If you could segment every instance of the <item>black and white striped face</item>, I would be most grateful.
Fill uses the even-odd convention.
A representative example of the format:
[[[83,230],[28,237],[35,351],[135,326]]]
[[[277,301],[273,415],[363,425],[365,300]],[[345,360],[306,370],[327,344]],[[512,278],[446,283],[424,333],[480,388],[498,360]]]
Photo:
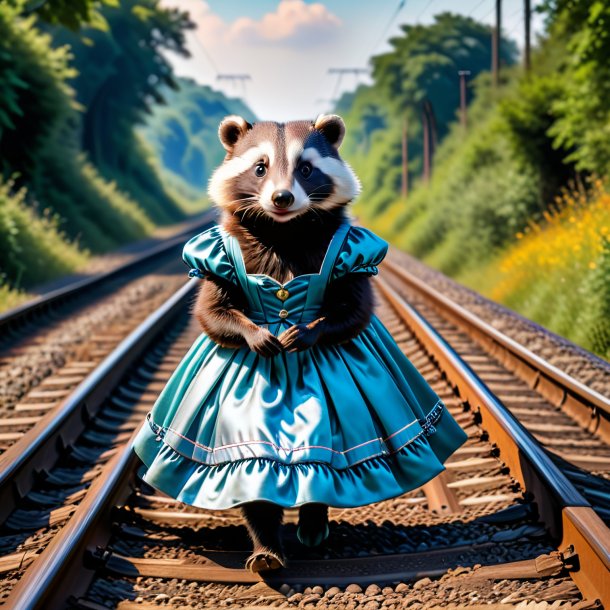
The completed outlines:
[[[278,222],[286,222],[313,209],[330,209],[348,204],[360,192],[360,184],[351,168],[339,157],[338,150],[345,132],[344,122],[337,115],[322,115],[315,122],[301,121],[284,123],[264,122],[251,125],[242,118],[235,116],[228,117],[220,124],[219,137],[227,152],[224,162],[214,173],[210,181],[209,194],[215,203],[231,214],[241,214],[243,218],[264,214]]]

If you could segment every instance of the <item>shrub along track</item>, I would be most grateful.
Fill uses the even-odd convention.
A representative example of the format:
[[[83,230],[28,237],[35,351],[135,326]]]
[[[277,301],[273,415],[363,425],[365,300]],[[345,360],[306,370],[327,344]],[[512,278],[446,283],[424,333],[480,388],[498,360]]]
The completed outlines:
[[[419,368],[469,435],[469,441],[448,461],[446,473],[420,489],[392,500],[357,509],[333,511],[329,544],[317,552],[304,550],[295,539],[295,510],[287,513],[285,529],[289,568],[264,582],[241,569],[249,548],[246,533],[237,511],[210,512],[185,507],[145,486],[134,477],[138,463],[130,449],[132,435],[166,378],[199,331],[193,321],[183,327],[184,316],[178,315],[176,324],[143,365],[115,367],[112,380],[103,381],[103,392],[91,386],[100,408],[61,451],[44,476],[31,479],[30,494],[21,493],[6,521],[0,544],[8,551],[0,562],[5,575],[6,606],[20,608],[183,607],[267,607],[380,608],[460,606],[494,602],[494,608],[509,608],[524,600],[542,603],[535,608],[594,608],[597,598],[609,603],[610,533],[598,515],[545,451],[425,320],[387,282],[391,274],[376,283],[380,299],[379,315],[413,363]],[[598,479],[582,470],[579,482],[585,493],[597,488]],[[560,426],[553,433],[576,446],[572,431]],[[489,362],[470,358],[472,366],[493,376]],[[192,282],[174,302],[172,317],[183,306]],[[600,513],[605,509],[602,493],[588,496]]]

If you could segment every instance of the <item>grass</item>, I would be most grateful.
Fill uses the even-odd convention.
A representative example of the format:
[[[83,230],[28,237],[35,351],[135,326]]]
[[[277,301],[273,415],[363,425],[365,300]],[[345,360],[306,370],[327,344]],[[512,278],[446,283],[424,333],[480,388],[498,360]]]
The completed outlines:
[[[501,254],[477,269],[473,269],[457,277],[461,282],[605,358],[610,358],[610,193],[603,181],[596,180],[588,191],[582,189],[564,193],[545,214],[541,222],[530,222],[524,231],[516,233],[514,241]]]
[[[15,307],[33,298],[33,295],[28,294],[25,292],[12,289],[6,285],[0,285],[0,311],[6,311]]]

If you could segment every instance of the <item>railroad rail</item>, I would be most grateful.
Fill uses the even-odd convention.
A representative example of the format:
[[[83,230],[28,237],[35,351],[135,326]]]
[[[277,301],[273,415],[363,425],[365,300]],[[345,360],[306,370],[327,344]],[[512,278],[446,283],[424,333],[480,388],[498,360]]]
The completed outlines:
[[[3,347],[0,351],[0,454],[8,452],[0,461],[0,494],[4,500],[0,505],[0,519],[13,509],[12,498],[22,496],[28,489],[28,481],[36,470],[33,454],[41,445],[49,448],[40,451],[55,455],[60,449],[56,442],[67,443],[71,418],[80,419],[78,414],[56,421],[55,426],[67,426],[53,442],[48,439],[41,443],[36,440],[42,430],[48,430],[58,413],[71,411],[81,383],[100,366],[106,357],[170,295],[182,285],[184,276],[184,266],[180,261],[180,248],[192,231],[199,231],[211,224],[215,213],[209,211],[189,225],[188,234],[183,232],[137,255],[129,262],[107,273],[98,274],[40,298],[0,317],[0,334]],[[16,473],[27,460],[33,460],[30,474]],[[7,485],[12,485],[13,491],[7,497]]]
[[[422,296],[445,318],[453,322],[482,346],[508,369],[516,373],[534,389],[557,407],[562,409],[587,429],[603,438],[605,442],[610,443],[610,398],[602,395],[549,363],[524,346],[517,342],[428,285],[419,278],[394,262],[389,260],[384,263],[384,268],[399,279],[402,283]]]
[[[447,325],[437,324],[434,309],[416,310],[401,294],[405,284],[396,270],[387,264],[375,283],[380,299],[379,315],[412,362],[419,368],[469,435],[469,441],[447,462],[447,471],[422,488],[392,501],[348,511],[332,510],[331,546],[321,555],[298,548],[294,532],[295,511],[288,511],[286,528],[289,568],[264,580],[241,569],[247,553],[247,541],[238,511],[199,511],[157,494],[136,478],[138,463],[130,447],[144,414],[198,332],[195,322],[182,316],[196,282],[190,281],[126,340],[78,389],[61,411],[53,412],[47,423],[55,422],[33,451],[18,468],[11,466],[17,455],[0,456],[0,486],[11,505],[2,515],[0,571],[10,583],[2,593],[6,608],[96,608],[113,603],[123,610],[149,603],[185,605],[207,594],[210,606],[246,607],[252,603],[356,607],[395,598],[397,606],[424,586],[437,592],[441,604],[469,599],[466,593],[492,581],[506,604],[521,600],[531,586],[543,600],[583,600],[581,608],[610,603],[610,532],[602,520],[607,500],[596,477],[588,471],[575,482],[522,422],[522,414],[504,404],[524,400],[519,392],[508,401],[494,388],[500,378],[506,392],[507,371],[458,337],[455,350],[447,340]],[[581,400],[577,384],[564,385],[562,405]],[[536,392],[547,388],[548,367],[539,369]],[[535,358],[527,363],[535,371]]]
[[[591,503],[605,522],[610,524],[610,399],[593,390],[556,367],[428,285],[409,271],[389,260],[385,266],[387,281],[401,296],[425,309],[427,318],[456,349],[497,393],[499,397],[551,454],[552,459]],[[490,375],[486,375],[485,368],[500,365],[501,369],[493,369]]]
[[[70,283],[63,287],[56,289],[0,314],[0,335],[3,343],[14,336],[16,331],[22,331],[24,326],[39,320],[41,316],[56,312],[58,308],[75,299],[98,289],[112,280],[121,279],[145,265],[156,263],[174,253],[182,246],[187,238],[209,226],[214,220],[216,214],[214,210],[210,210],[202,215],[200,219],[194,225],[172,237],[136,255],[127,262],[122,264],[107,272],[97,273],[85,278]]]

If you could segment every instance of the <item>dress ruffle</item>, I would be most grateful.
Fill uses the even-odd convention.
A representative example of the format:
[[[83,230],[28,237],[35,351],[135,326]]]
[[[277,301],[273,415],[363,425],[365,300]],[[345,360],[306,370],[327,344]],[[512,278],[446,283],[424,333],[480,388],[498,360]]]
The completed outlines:
[[[319,502],[338,508],[351,508],[385,500],[421,486],[444,470],[443,462],[455,449],[455,443],[450,439],[461,432],[452,418],[448,417],[440,420],[432,437],[421,436],[392,455],[378,456],[339,471],[323,463],[311,462],[284,464],[274,460],[259,458],[245,459],[214,466],[198,463],[183,456],[157,437],[148,424],[144,424],[137,438],[136,451],[146,468],[140,473],[144,481],[160,491],[180,501],[197,507],[215,510],[231,508],[254,499],[269,501],[284,507],[293,507],[312,502]]]
[[[208,273],[225,279],[237,285],[237,279],[234,268],[230,261],[223,244],[221,227],[216,225],[195,236],[186,243],[183,249],[183,260],[190,268],[189,277],[204,278]]]
[[[331,277],[335,279],[351,273],[364,273],[370,275],[377,275],[378,271],[377,267],[385,257],[389,244],[366,228],[351,226],[342,248],[337,257],[334,265]]]

